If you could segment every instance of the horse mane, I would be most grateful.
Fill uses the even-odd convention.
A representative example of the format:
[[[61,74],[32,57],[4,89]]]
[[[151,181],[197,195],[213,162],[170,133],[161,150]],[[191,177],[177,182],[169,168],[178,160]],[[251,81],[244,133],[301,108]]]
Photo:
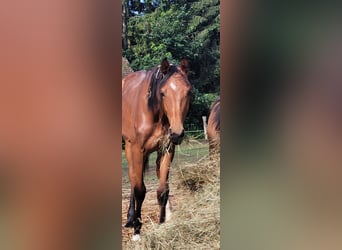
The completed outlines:
[[[149,109],[153,110],[154,111],[158,109],[159,108],[160,100],[159,95],[160,89],[174,73],[179,71],[175,65],[169,65],[168,71],[164,74],[163,73],[162,67],[155,67],[150,70],[152,74],[149,87],[149,94],[148,105]]]

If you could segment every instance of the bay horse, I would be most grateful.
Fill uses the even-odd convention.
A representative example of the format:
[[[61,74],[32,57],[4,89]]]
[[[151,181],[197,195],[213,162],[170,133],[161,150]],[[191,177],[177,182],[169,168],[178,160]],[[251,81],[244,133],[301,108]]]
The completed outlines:
[[[211,159],[220,152],[220,99],[217,99],[212,105],[210,114],[208,120],[207,132],[209,143],[209,154]]]
[[[153,152],[157,150],[156,171],[159,181],[159,186],[157,190],[157,198],[160,208],[160,214],[159,223],[165,222],[166,212],[166,206],[168,201],[169,191],[168,178],[170,165],[173,159],[175,151],[175,146],[180,144],[184,136],[184,132],[183,123],[188,111],[191,95],[191,85],[188,79],[189,62],[185,59],[181,60],[180,65],[176,66],[169,63],[166,57],[159,66],[147,71],[144,70],[131,73],[122,79],[122,133],[125,144],[125,155],[128,163],[129,171],[129,177],[131,188],[130,202],[127,217],[127,222],[125,227],[134,227],[133,241],[140,239],[140,232],[142,224],[141,215],[141,209],[146,193],[146,188],[144,184],[144,171],[148,164],[148,157]]]

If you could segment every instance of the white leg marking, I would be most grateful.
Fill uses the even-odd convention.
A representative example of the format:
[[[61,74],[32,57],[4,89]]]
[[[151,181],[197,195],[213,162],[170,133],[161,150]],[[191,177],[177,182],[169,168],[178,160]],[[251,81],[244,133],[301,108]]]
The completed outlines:
[[[165,220],[166,222],[171,220],[172,215],[170,203],[170,199],[168,199],[166,206],[166,213]]]
[[[141,239],[139,234],[135,234],[134,236],[133,234],[132,240],[135,241],[140,241],[140,239]]]

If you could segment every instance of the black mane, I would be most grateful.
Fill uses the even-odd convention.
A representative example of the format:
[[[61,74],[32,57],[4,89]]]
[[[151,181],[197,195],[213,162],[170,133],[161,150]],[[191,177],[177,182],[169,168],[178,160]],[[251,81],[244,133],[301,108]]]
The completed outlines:
[[[151,80],[150,80],[148,104],[149,109],[153,110],[154,111],[158,109],[159,108],[160,98],[160,89],[173,74],[179,71],[175,65],[170,65],[168,72],[167,72],[164,76],[159,67],[155,67],[151,69],[152,73]]]

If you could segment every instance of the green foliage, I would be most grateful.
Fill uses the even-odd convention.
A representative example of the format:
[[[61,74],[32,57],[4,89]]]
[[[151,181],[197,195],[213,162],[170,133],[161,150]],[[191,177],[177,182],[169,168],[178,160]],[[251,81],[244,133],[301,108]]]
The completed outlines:
[[[202,128],[202,115],[208,116],[210,105],[218,95],[219,91],[220,77],[220,54],[219,49],[220,23],[219,0],[210,1],[206,0],[189,1],[177,0],[169,1],[165,0],[161,1],[126,1],[130,13],[127,23],[127,34],[122,38],[127,40],[128,47],[123,50],[123,56],[128,59],[133,70],[149,69],[160,63],[162,59],[166,57],[174,64],[178,64],[179,60],[186,57],[190,62],[190,66],[189,79],[194,88],[195,95],[195,99],[190,108],[190,113],[186,123],[194,123]]]
[[[219,94],[209,93],[205,93],[207,94],[200,93],[195,88],[194,93],[195,97],[191,103],[188,116],[186,117],[185,122],[185,129],[187,130],[202,129],[203,125],[202,116],[206,116],[208,118],[210,111],[211,106],[214,101],[218,98]]]
[[[186,18],[186,12],[181,10],[175,11],[173,6],[170,10],[164,11],[159,8],[158,7],[154,13],[138,16],[131,17],[128,23],[128,35],[130,46],[124,53],[130,62],[134,70],[147,69],[159,64],[161,60],[165,57],[174,62],[177,63],[180,58],[190,56],[190,54],[184,53],[184,50],[189,50],[189,42],[185,36],[183,31]]]

